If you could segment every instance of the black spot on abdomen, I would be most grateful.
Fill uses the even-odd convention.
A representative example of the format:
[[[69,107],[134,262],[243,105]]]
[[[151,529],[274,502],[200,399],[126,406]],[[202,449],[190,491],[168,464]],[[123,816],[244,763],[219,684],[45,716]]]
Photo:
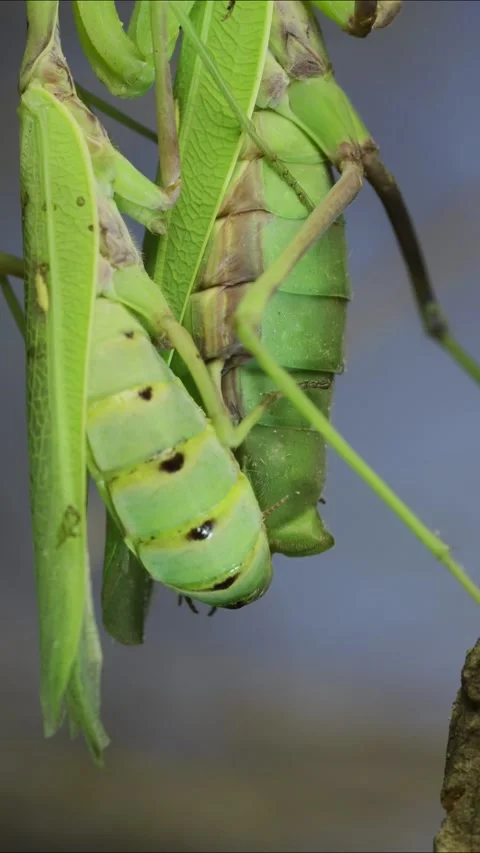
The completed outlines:
[[[151,386],[147,386],[138,392],[138,396],[142,399],[148,401],[152,399],[153,394],[153,390]]]
[[[159,464],[159,470],[164,471],[168,473],[173,473],[177,472],[182,469],[185,461],[184,453],[178,452],[172,456]]]
[[[214,526],[214,522],[211,520],[207,520],[202,524],[198,527],[191,529],[187,536],[187,539],[193,541],[200,541],[208,539],[212,534]]]
[[[213,585],[211,588],[212,591],[225,590],[231,587],[235,582],[239,576],[238,574],[234,574],[236,575],[230,576],[223,581]]]

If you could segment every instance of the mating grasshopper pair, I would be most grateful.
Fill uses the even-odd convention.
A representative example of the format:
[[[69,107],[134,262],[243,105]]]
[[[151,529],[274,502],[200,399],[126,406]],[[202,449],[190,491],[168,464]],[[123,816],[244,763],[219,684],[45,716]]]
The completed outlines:
[[[480,592],[450,556],[448,548],[426,528],[334,430],[328,420],[334,375],[343,369],[343,330],[349,291],[342,213],[368,177],[380,194],[406,255],[425,325],[477,381],[480,371],[452,339],[433,296],[409,218],[392,178],[379,161],[376,146],[336,82],[312,9],[304,2],[137,2],[127,36],[110,1],[77,0],[74,6],[79,35],[92,68],[113,93],[123,97],[139,96],[155,82],[162,189],[151,184],[113,148],[100,124],[76,94],[57,30],[58,2],[28,0],[28,42],[21,73],[22,195],[25,255],[27,380],[32,511],[40,621],[43,714],[47,734],[57,730],[65,703],[73,725],[81,729],[98,760],[106,741],[99,714],[100,651],[90,598],[86,530],[86,465],[108,507],[103,602],[104,623],[111,634],[124,642],[140,642],[153,577],[185,596],[214,606],[237,607],[259,598],[271,581],[271,551],[304,555],[322,552],[334,542],[316,511],[325,479],[325,440],[349,463],[480,602]],[[316,3],[358,36],[389,20],[398,3]],[[127,213],[148,228],[144,255],[149,276],[119,212]],[[175,84],[179,146],[168,63],[182,25],[183,41]],[[4,259],[4,272],[21,273],[21,264]],[[334,185],[330,165],[341,173]]]

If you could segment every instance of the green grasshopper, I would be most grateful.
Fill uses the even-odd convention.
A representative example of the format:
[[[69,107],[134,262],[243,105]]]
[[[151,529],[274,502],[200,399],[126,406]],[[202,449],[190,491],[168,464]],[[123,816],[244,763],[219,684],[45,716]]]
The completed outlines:
[[[161,282],[175,315],[190,329],[234,416],[242,422],[265,394],[280,388],[283,398],[246,437],[237,455],[252,481],[266,520],[271,550],[301,556],[320,552],[334,544],[317,511],[325,478],[325,439],[329,441],[434,553],[468,584],[445,548],[334,431],[328,421],[335,372],[343,370],[343,331],[349,290],[342,213],[361,188],[364,172],[381,195],[407,257],[418,302],[427,328],[477,380],[479,369],[451,337],[433,294],[411,222],[395,183],[376,156],[376,146],[334,79],[317,24],[307,4],[300,2],[210,3],[170,3],[185,33],[175,85],[180,118],[180,147],[184,174],[188,175],[180,200],[168,218],[168,231],[157,247],[147,235],[145,245],[147,268],[155,280]],[[84,46],[98,75],[114,93],[120,88],[110,85],[111,68],[94,61],[100,51],[98,13],[93,5],[77,0],[84,31]],[[359,21],[377,4],[317,2],[319,6],[350,31],[358,31]],[[146,57],[149,53],[147,3],[137,3],[128,34]],[[256,67],[243,61],[241,38],[248,29],[250,46],[257,39],[264,58]],[[398,11],[399,3],[388,3],[370,26],[383,25]],[[341,169],[341,180],[333,187],[329,163]],[[302,181],[314,185],[314,202],[302,188]],[[188,381],[178,357],[171,364]],[[295,372],[295,383],[281,367],[282,363]],[[293,335],[289,320],[293,315],[297,319]],[[116,32],[126,38],[117,18]],[[324,240],[317,238],[332,225]],[[292,243],[279,257],[283,244]],[[262,327],[262,340],[254,333]]]
[[[361,188],[364,172],[377,189],[391,218],[406,258],[426,328],[477,381],[480,369],[451,337],[434,297],[410,218],[394,181],[378,159],[376,146],[334,79],[315,19],[303,2],[197,3],[188,8],[172,0],[171,5],[186,35],[175,84],[180,118],[180,147],[183,171],[188,177],[179,202],[168,217],[167,234],[156,248],[147,234],[145,245],[148,270],[164,289],[175,314],[193,334],[234,415],[244,424],[264,394],[280,388],[283,398],[246,437],[237,454],[252,481],[266,520],[271,550],[295,555],[322,552],[334,542],[316,511],[325,477],[325,440],[330,443],[476,598],[477,590],[450,556],[447,546],[432,534],[341,438],[328,421],[334,373],[343,370],[343,327],[349,291],[341,214]],[[91,4],[76,2],[81,9],[85,48],[99,76],[109,85],[109,66],[95,67],[95,50],[99,53],[97,12]],[[139,49],[149,53],[145,2],[136,5],[129,33]],[[363,4],[318,4],[332,11],[345,27]],[[242,37],[247,30],[249,47],[257,40],[264,57],[257,67],[244,61]],[[342,177],[333,187],[329,162],[338,166]],[[293,335],[287,319],[301,313],[306,327],[299,320]],[[314,203],[302,187],[302,181],[312,182]],[[188,381],[179,359],[173,359],[174,369]],[[280,366],[285,356],[292,375]],[[390,15],[399,4],[388,4]],[[317,239],[332,225],[324,240]]]
[[[264,420],[266,409],[307,420],[387,502],[479,601],[480,593],[450,556],[446,545],[428,531],[334,430],[320,409],[331,392],[331,378],[289,377],[256,335],[275,289],[359,189],[361,169],[356,161],[328,197],[337,201],[326,220],[321,198],[311,195],[318,206],[285,250],[259,278],[235,311],[227,303],[220,331],[229,338],[227,350],[203,350],[211,362],[207,370],[181,320],[204,342],[204,312],[189,298],[208,265],[216,216],[226,202],[225,193],[249,161],[253,146],[240,132],[253,136],[257,158],[264,153],[282,194],[292,194],[297,209],[312,206],[302,186],[306,173],[272,155],[268,127],[249,124],[267,64],[274,8],[272,2],[200,3],[138,3],[126,36],[110,2],[77,2],[74,7],[81,40],[92,67],[111,90],[122,97],[141,95],[155,80],[163,191],[152,185],[113,149],[100,124],[78,99],[55,33],[58,3],[30,0],[28,42],[21,76],[22,166],[25,247],[26,319],[32,505],[41,632],[42,700],[47,734],[58,728],[64,700],[73,722],[83,730],[97,760],[107,740],[99,720],[98,686],[100,653],[89,595],[86,541],[86,464],[109,510],[103,597],[104,619],[114,637],[139,642],[152,577],[188,597],[221,607],[241,606],[263,595],[271,579],[270,552],[261,512],[248,481],[235,464],[229,448],[241,448]],[[158,249],[150,247],[150,270],[169,297],[170,307],[146,273],[118,210],[131,215],[152,231],[167,231]],[[179,172],[167,62],[181,22],[185,37],[177,83],[183,188],[178,202]],[[253,370],[241,360],[224,373],[223,356],[235,349],[234,334],[247,354],[255,356],[260,388],[253,403],[231,379],[235,372]],[[220,139],[218,170],[194,173],[189,159],[195,139],[212,143],[212,122]],[[211,424],[158,354],[159,348],[177,352],[173,365],[184,380],[186,365]],[[265,500],[252,466],[245,465],[269,522],[290,502]],[[190,210],[197,220],[173,251],[177,219]],[[227,417],[219,391],[220,380],[229,405],[246,410],[236,429]],[[343,4],[345,25],[365,4]],[[4,258],[4,271],[21,275],[21,264]],[[24,320],[5,289],[20,326]],[[313,167],[325,162],[309,149]],[[200,192],[202,211],[191,205]],[[185,277],[186,257],[195,264]],[[206,110],[206,92],[216,106]],[[212,57],[218,76],[210,78]],[[59,155],[68,151],[68,169]],[[278,549],[270,526],[270,545]],[[225,52],[228,41],[237,58]],[[195,37],[198,30],[209,51]]]
[[[341,439],[328,422],[335,373],[343,371],[343,334],[350,289],[342,213],[360,190],[364,175],[372,182],[388,212],[407,261],[417,301],[426,328],[476,381],[480,381],[480,369],[453,339],[436,301],[410,218],[394,180],[380,162],[377,147],[334,78],[317,22],[308,4],[294,0],[269,4],[270,18],[265,20],[265,61],[256,79],[252,81],[250,112],[240,113],[238,95],[246,86],[240,63],[224,46],[234,42],[234,18],[240,29],[252,7],[239,1],[227,21],[217,12],[224,36],[214,35],[215,13],[202,4],[195,6],[189,20],[178,3],[171,3],[192,46],[181,55],[175,86],[180,114],[188,117],[179,131],[183,173],[196,175],[171,213],[166,237],[161,239],[157,250],[147,241],[147,267],[155,279],[163,281],[167,298],[177,316],[187,325],[218,380],[231,411],[241,420],[267,391],[279,387],[284,395],[246,438],[238,453],[264,511],[276,507],[266,518],[271,550],[291,555],[319,554],[334,543],[317,511],[325,479],[325,443],[326,439],[440,559],[446,557],[445,549]],[[211,109],[192,117],[188,97],[194,80],[197,91],[202,88],[202,58],[206,102],[212,78],[223,92],[230,111],[221,127],[239,118],[248,134],[243,143],[236,134],[224,135],[221,157],[217,155],[218,118]],[[274,174],[279,162],[287,165],[297,184],[289,186]],[[340,180],[333,185],[330,163],[340,170]],[[198,192],[205,200],[199,216],[194,202]],[[186,244],[187,232],[191,236],[179,261],[175,247]],[[197,67],[193,74],[190,53],[195,44]],[[215,152],[205,169],[205,151]],[[197,145],[200,126],[204,145]],[[174,370],[181,370],[178,360],[173,361]]]
[[[113,148],[102,126],[77,96],[60,44],[57,26],[58,3],[32,0],[27,5],[29,30],[21,77],[21,173],[26,293],[25,326],[31,498],[40,622],[41,694],[46,734],[54,733],[61,720],[64,701],[74,726],[82,729],[97,761],[107,740],[99,719],[98,683],[101,657],[90,598],[86,532],[86,464],[127,546],[150,575],[178,592],[214,606],[239,607],[264,594],[271,580],[271,559],[263,518],[250,485],[229,448],[242,440],[244,428],[234,430],[209,374],[189,335],[173,316],[159,288],[148,277],[118,208],[157,231],[162,230],[162,213],[177,200],[179,181],[172,99],[163,102],[162,126],[172,130],[164,139],[170,159],[167,192],[150,183]],[[151,19],[158,41],[156,78],[168,96],[167,21],[163,4],[151,3]],[[210,423],[158,352],[173,347],[179,352],[196,380]],[[18,264],[9,271],[21,272]]]

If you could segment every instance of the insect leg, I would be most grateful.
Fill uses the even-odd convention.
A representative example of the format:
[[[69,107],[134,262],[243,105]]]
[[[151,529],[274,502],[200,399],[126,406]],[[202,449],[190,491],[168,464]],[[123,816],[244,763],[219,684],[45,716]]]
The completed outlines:
[[[473,380],[480,384],[480,364],[471,357],[451,334],[447,320],[443,313],[434,290],[420,245],[416,235],[414,226],[400,190],[393,176],[381,162],[376,152],[364,154],[362,161],[366,177],[372,185],[381,201],[392,226],[406,264],[418,312],[426,334],[439,344]]]
[[[180,190],[180,159],[171,76],[170,71],[168,49],[168,3],[150,2],[150,13],[155,73],[155,89],[158,144],[161,184],[165,189],[173,205],[178,198]]]
[[[338,4],[329,0],[313,0],[313,4],[318,8],[328,17],[336,23],[349,34],[362,38],[369,35],[375,23],[377,12],[378,0],[353,0],[349,3]]]
[[[25,339],[25,318],[23,309],[8,279],[8,274],[17,277],[24,279],[24,267],[23,260],[7,254],[0,253],[0,287],[8,307],[18,329]]]
[[[330,18],[349,34],[361,38],[366,37],[373,30],[385,27],[391,23],[401,10],[403,0],[352,0],[346,3],[340,3],[330,0],[313,0],[313,5],[320,9],[326,16]]]
[[[361,173],[358,166],[351,164],[346,168],[339,181],[331,190],[324,201],[309,217],[294,239],[284,250],[270,268],[263,273],[251,287],[237,308],[234,321],[238,337],[260,366],[273,380],[286,397],[342,458],[389,507],[431,552],[438,559],[446,566],[476,602],[480,604],[480,590],[456,561],[452,558],[449,547],[438,537],[434,535],[335,429],[298,386],[288,372],[281,367],[271,355],[260,339],[258,331],[266,304],[284,279],[303,256],[315,240],[321,236],[358,192],[361,186]]]
[[[24,264],[23,260],[12,255],[4,253],[0,253],[0,287],[10,312],[21,335],[25,340],[25,314],[23,308],[10,283],[8,275],[24,279]]]

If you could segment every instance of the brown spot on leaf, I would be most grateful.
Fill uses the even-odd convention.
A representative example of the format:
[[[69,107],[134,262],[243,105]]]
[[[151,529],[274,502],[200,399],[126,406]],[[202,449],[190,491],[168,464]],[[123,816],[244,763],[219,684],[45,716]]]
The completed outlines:
[[[57,547],[61,547],[68,539],[78,537],[78,530],[81,520],[81,515],[77,508],[72,505],[68,505],[64,513],[60,527],[58,539],[57,543]]]

